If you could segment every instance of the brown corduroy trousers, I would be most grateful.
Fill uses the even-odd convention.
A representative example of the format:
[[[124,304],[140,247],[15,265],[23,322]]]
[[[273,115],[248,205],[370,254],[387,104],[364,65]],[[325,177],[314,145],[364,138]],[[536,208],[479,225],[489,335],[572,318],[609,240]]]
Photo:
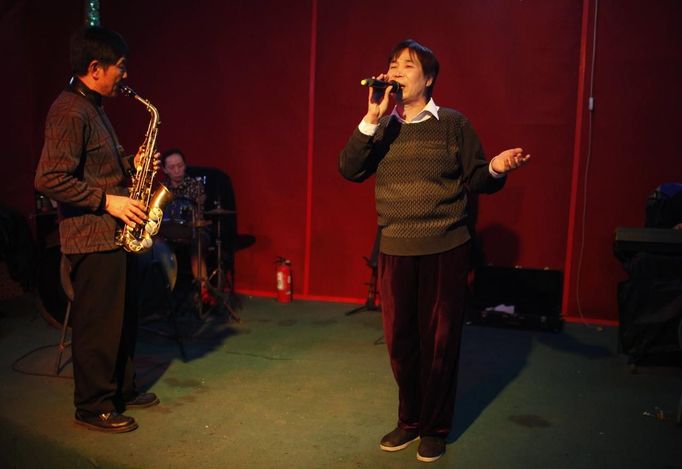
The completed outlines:
[[[433,436],[446,437],[451,430],[457,382],[458,364],[467,289],[467,275],[469,268],[469,242],[448,251],[436,254],[420,256],[394,256],[381,253],[379,259],[380,286],[384,331],[392,368],[399,390],[398,426],[408,431],[418,431],[421,436]]]

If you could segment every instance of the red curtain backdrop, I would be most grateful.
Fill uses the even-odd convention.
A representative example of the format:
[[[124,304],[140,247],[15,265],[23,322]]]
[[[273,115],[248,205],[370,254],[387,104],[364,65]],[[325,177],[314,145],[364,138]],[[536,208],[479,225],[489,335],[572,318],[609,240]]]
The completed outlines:
[[[217,167],[230,175],[236,196],[239,233],[255,235],[255,244],[237,253],[237,289],[254,294],[274,294],[274,258],[282,255],[292,260],[296,297],[363,301],[370,272],[362,258],[370,253],[376,227],[372,180],[357,185],[343,180],[337,170],[337,155],[365,112],[366,91],[358,80],[385,71],[387,54],[395,43],[410,36],[433,49],[442,62],[434,97],[439,105],[459,109],[471,119],[490,157],[511,146],[522,146],[534,156],[531,165],[512,175],[502,193],[481,197],[478,224],[487,263],[567,270],[565,314],[575,316],[579,308],[588,319],[617,320],[616,285],[625,276],[612,254],[613,230],[620,225],[641,226],[646,197],[659,183],[682,180],[675,135],[680,126],[682,67],[680,27],[682,6],[678,1],[600,0],[598,12],[591,159],[587,161],[587,100],[579,102],[579,86],[589,78],[595,0],[467,0],[430,2],[427,7],[403,0],[382,5],[352,0],[185,2],[119,0],[101,3],[102,24],[123,34],[131,48],[129,84],[159,109],[162,122],[159,134],[159,148],[182,147],[191,164]],[[83,2],[55,3],[24,0],[0,8],[0,43],[11,72],[1,76],[9,106],[4,116],[5,170],[0,178],[0,199],[29,215],[33,205],[32,175],[39,155],[45,113],[68,77],[68,36],[83,20]],[[148,117],[142,105],[120,97],[105,104],[124,145],[132,152],[142,140]],[[582,196],[587,173],[586,199]]]
[[[682,124],[679,111],[682,105],[682,29],[678,26],[682,20],[682,3],[674,0],[641,1],[600,0],[598,9],[594,82],[595,109],[593,113],[592,150],[588,161],[587,112],[584,107],[583,143],[578,161],[576,217],[572,255],[568,260],[571,270],[567,310],[571,315],[578,312],[578,297],[583,314],[588,317],[615,319],[617,315],[615,285],[627,277],[620,264],[612,254],[614,232],[617,226],[643,226],[646,200],[658,185],[665,182],[682,182],[682,165],[677,140]],[[591,42],[592,30],[591,24],[589,34]]]

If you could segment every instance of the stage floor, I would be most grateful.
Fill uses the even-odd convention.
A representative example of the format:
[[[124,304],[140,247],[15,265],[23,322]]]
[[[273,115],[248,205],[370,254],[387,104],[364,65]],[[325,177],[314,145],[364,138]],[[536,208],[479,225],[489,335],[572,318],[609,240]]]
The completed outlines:
[[[73,424],[72,380],[29,375],[11,370],[14,362],[29,351],[59,341],[59,331],[49,326],[37,312],[33,299],[27,295],[0,303],[0,466],[10,468],[192,468],[388,468],[425,466],[415,460],[416,444],[395,454],[380,451],[377,440],[395,425],[397,394],[382,337],[380,313],[366,311],[348,317],[343,314],[355,305],[313,302],[276,303],[273,299],[243,298],[239,325],[218,314],[201,322],[185,316],[180,322],[186,356],[183,360],[177,341],[142,330],[137,354],[138,382],[161,397],[160,406],[129,412],[141,427],[132,433],[110,435],[86,430]],[[465,326],[454,427],[445,456],[432,467],[483,468],[682,468],[682,430],[674,421],[682,389],[682,369],[662,366],[641,368],[637,374],[630,374],[624,357],[616,354],[616,328],[601,331],[570,323],[561,333]],[[57,350],[53,347],[39,350],[14,365],[23,372],[51,373]],[[172,330],[165,321],[154,321],[148,326],[168,332]],[[659,408],[665,420],[655,418]],[[72,374],[68,365],[62,374]]]

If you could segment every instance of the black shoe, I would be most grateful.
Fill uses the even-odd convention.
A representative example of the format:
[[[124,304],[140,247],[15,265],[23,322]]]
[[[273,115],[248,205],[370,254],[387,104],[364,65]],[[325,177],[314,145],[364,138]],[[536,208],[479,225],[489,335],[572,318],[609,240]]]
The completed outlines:
[[[445,453],[445,441],[441,438],[433,436],[422,436],[417,453],[417,460],[424,462],[433,462],[439,459]]]
[[[412,442],[419,438],[418,432],[407,431],[398,427],[393,430],[382,438],[379,446],[382,450],[392,452],[401,450],[407,447]]]
[[[146,393],[142,393],[136,394],[132,399],[125,401],[125,406],[127,409],[134,408],[144,408],[153,406],[157,405],[161,402],[156,395],[150,391]]]
[[[113,433],[120,433],[133,431],[139,427],[133,418],[121,414],[117,412],[95,413],[82,410],[76,410],[75,415],[75,423],[91,430]]]

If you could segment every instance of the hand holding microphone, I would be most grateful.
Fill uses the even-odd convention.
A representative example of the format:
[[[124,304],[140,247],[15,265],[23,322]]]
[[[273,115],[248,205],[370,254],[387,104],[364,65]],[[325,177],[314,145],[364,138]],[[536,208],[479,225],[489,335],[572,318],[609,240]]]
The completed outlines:
[[[374,78],[366,78],[361,80],[360,85],[367,86],[378,90],[379,89],[391,88],[391,92],[398,92],[400,88],[400,84],[395,81],[391,81],[389,82],[381,80]]]
[[[369,87],[368,94],[368,111],[366,115],[363,119],[367,124],[377,124],[379,119],[386,113],[388,106],[390,93],[399,91],[400,85],[395,81],[390,82],[386,81],[387,74],[381,74],[378,76],[361,80],[361,84]]]

